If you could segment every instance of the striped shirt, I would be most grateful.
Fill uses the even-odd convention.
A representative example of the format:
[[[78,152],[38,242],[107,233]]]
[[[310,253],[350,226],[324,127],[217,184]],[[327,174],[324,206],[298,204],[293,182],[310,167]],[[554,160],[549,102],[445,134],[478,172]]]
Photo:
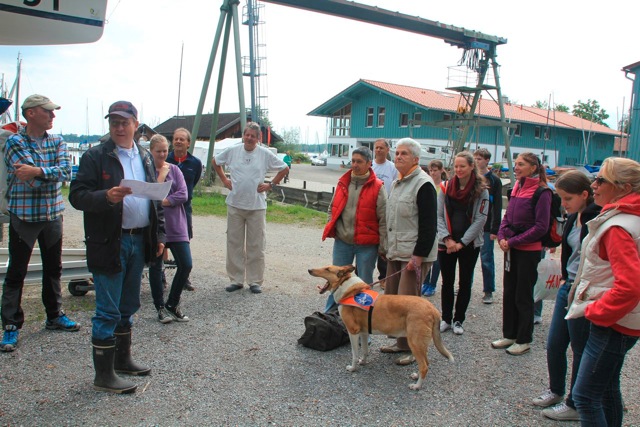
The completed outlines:
[[[60,216],[64,209],[64,204],[61,190],[62,182],[71,180],[71,169],[69,156],[66,144],[60,136],[45,133],[42,139],[37,141],[32,140],[26,133],[26,128],[21,127],[18,132],[8,139],[5,147],[4,160],[7,167],[7,181],[10,188],[10,198],[8,210],[22,220],[27,222],[50,221],[54,220]],[[15,170],[13,165],[17,163],[40,167],[45,175],[41,177],[37,177],[24,182],[15,178]]]

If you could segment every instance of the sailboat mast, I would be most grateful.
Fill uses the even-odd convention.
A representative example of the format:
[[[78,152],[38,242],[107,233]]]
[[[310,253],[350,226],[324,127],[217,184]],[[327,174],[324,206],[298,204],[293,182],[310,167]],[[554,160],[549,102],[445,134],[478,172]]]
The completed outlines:
[[[20,102],[19,103],[20,95],[20,86],[21,66],[21,62],[20,53],[18,53],[17,66],[17,75],[15,83],[15,116],[14,116],[16,121],[19,120],[20,114],[19,108]]]
[[[182,74],[183,60],[184,42],[182,42],[181,54],[180,67],[179,73],[178,92],[177,104],[176,117],[180,116],[179,115],[179,111],[181,92],[181,82]]]

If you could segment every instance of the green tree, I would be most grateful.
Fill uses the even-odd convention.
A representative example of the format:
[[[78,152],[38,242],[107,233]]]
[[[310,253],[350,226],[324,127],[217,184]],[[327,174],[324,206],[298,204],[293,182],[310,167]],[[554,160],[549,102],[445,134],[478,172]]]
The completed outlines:
[[[537,100],[532,106],[532,107],[542,109],[548,109],[548,103],[547,101],[543,101]]]
[[[580,100],[575,104],[573,106],[572,114],[575,116],[609,127],[604,121],[609,118],[609,116],[604,109],[600,107],[599,103],[595,100],[588,99],[587,103]]]
[[[630,133],[630,129],[629,127],[630,123],[628,114],[623,114],[623,115],[622,119],[618,122],[618,130],[628,134]]]

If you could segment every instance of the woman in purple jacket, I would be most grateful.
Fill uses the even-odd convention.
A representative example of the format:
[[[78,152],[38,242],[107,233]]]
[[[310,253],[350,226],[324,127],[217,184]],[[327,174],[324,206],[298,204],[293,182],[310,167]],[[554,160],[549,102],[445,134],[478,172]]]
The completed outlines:
[[[187,187],[182,173],[178,166],[166,162],[169,150],[168,140],[163,136],[158,134],[152,137],[150,141],[150,150],[154,160],[158,182],[171,181],[171,188],[167,196],[162,202],[165,217],[166,247],[170,249],[176,262],[177,267],[166,304],[164,301],[162,276],[163,264],[161,255],[151,265],[149,271],[149,278],[152,295],[158,314],[158,320],[162,323],[169,323],[174,320],[178,322],[188,322],[189,318],[182,313],[179,305],[182,291],[192,268],[192,263],[186,214],[184,204],[188,199]]]
[[[534,307],[533,290],[537,277],[537,267],[541,257],[542,244],[539,240],[548,232],[552,192],[547,186],[545,169],[534,153],[524,152],[517,157],[514,168],[516,180],[507,209],[498,233],[499,246],[504,251],[503,338],[492,342],[492,348],[505,349],[508,354],[521,355],[529,351],[532,340]],[[537,204],[532,207],[532,198],[539,186],[548,189],[540,194]]]

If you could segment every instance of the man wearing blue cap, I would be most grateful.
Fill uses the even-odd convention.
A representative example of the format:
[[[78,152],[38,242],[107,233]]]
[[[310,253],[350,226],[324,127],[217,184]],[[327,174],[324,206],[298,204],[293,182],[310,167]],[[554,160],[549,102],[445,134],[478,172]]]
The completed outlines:
[[[84,223],[88,268],[93,273],[96,296],[96,308],[92,331],[93,358],[95,370],[94,388],[99,391],[118,393],[133,393],[137,386],[119,377],[116,373],[141,376],[148,375],[151,369],[134,361],[131,356],[131,330],[134,315],[140,307],[140,287],[144,265],[163,253],[165,239],[163,210],[159,201],[153,201],[133,196],[131,188],[120,185],[122,178],[150,182],[156,182],[155,167],[150,153],[134,141],[134,135],[138,127],[137,110],[129,101],[118,101],[110,106],[108,115],[110,138],[105,142],[86,151],[81,158],[78,172],[71,184],[69,199],[74,208],[84,211]]]
[[[35,242],[38,241],[42,262],[42,299],[47,315],[45,327],[51,330],[76,331],[80,328],[79,324],[69,319],[62,310],[62,298],[60,281],[62,270],[62,215],[64,204],[61,192],[62,182],[69,181],[71,176],[71,166],[66,145],[60,136],[50,135],[47,131],[52,129],[56,110],[62,108],[44,96],[35,94],[26,98],[21,108],[28,125],[18,128],[17,133],[7,139],[4,152],[4,160],[7,168],[8,192],[10,196],[8,208],[10,218],[9,231],[9,263],[3,286],[1,309],[3,333],[0,350],[7,352],[13,351],[17,346],[19,332],[24,322],[24,313],[21,307],[21,300],[24,283]]]

